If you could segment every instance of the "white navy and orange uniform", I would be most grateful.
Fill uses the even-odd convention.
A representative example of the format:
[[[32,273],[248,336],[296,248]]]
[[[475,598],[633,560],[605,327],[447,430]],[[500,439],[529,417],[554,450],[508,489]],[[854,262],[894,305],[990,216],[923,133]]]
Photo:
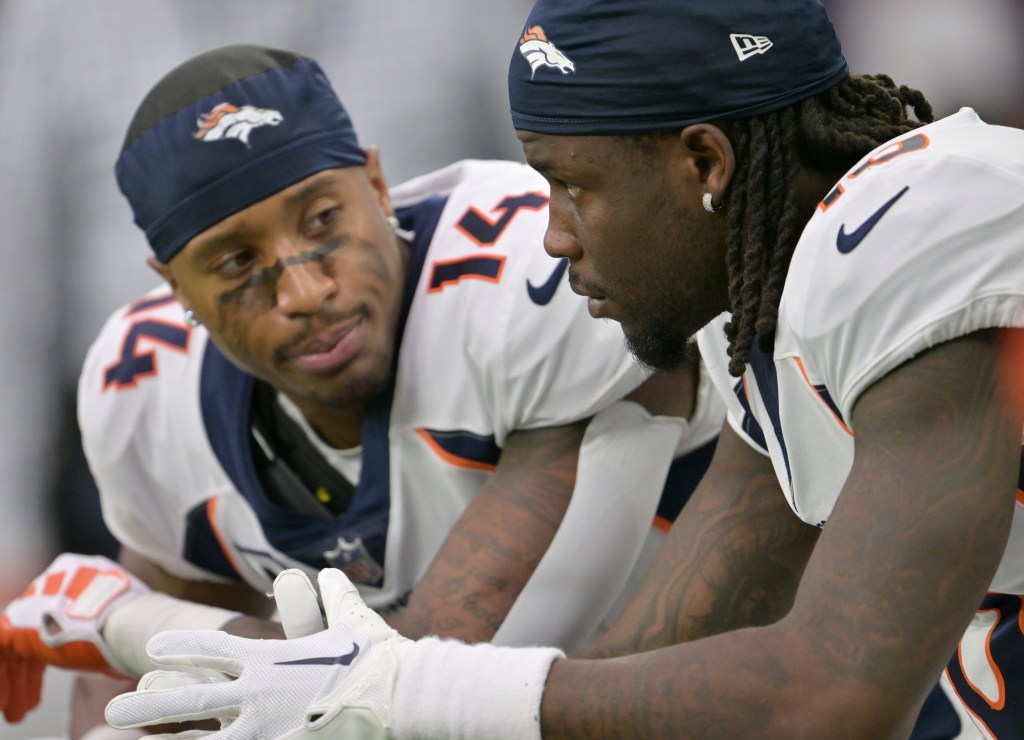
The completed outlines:
[[[1024,138],[1019,130],[985,125],[971,109],[963,109],[957,114],[918,129],[871,153],[849,172],[819,206],[802,235],[791,264],[781,304],[773,355],[754,349],[752,359],[741,379],[728,375],[722,315],[697,337],[717,388],[727,397],[730,425],[752,445],[769,455],[794,512],[805,522],[824,528],[851,467],[856,439],[847,422],[860,393],[895,368],[930,347],[988,327],[1024,326]],[[1018,490],[1009,542],[988,594],[943,676],[983,731],[994,737],[1019,737],[1024,719],[1024,495]],[[937,218],[932,202],[949,191],[959,192],[958,198],[943,197],[947,206]]]
[[[466,160],[393,189],[392,195],[402,229],[411,241],[410,272],[393,389],[377,400],[364,421],[361,449],[341,451],[324,446],[288,401],[269,393],[277,430],[290,422],[330,466],[323,479],[304,482],[326,505],[307,495],[305,507],[283,497],[262,471],[273,464],[273,448],[252,409],[267,405],[267,388],[233,366],[209,339],[203,326],[190,326],[166,287],[114,312],[89,353],[79,383],[79,416],[86,453],[101,494],[105,522],[119,541],[182,579],[243,581],[266,593],[281,569],[339,567],[358,585],[370,605],[383,610],[399,605],[427,566],[470,499],[487,478],[510,431],[565,424],[594,415],[631,390],[647,377],[627,353],[618,324],[591,320],[584,301],[567,289],[564,264],[548,257],[540,247],[547,220],[546,182],[523,164]],[[701,459],[708,457],[723,412],[714,402],[688,443]],[[345,512],[336,516],[328,504],[347,487],[332,477],[340,474],[354,489]]]

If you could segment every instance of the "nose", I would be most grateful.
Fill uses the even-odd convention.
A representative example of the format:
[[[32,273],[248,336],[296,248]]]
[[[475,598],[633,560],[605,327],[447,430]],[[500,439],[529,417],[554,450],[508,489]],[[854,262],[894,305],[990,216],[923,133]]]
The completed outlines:
[[[572,262],[582,257],[582,248],[577,238],[569,228],[571,217],[564,213],[561,209],[557,208],[553,197],[549,211],[549,220],[543,243],[545,251],[552,257],[559,258],[567,258]]]
[[[280,275],[277,280],[277,302],[279,310],[286,315],[309,315],[318,312],[324,304],[337,290],[337,284],[334,278],[324,267],[325,256],[308,248],[302,251],[291,251],[280,255],[279,260]]]

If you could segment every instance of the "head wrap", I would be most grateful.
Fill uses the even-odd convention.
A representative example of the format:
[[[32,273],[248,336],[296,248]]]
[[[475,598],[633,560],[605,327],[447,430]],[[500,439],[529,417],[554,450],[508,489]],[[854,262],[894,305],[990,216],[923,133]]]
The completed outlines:
[[[672,128],[715,119],[751,116],[782,108],[832,87],[846,77],[849,71],[831,22],[819,0],[537,0],[510,60],[508,83],[514,128],[548,134],[618,134]]]
[[[365,164],[366,159],[348,115],[317,62],[303,56],[265,47],[241,45],[221,48],[199,55],[169,72],[146,96],[133,118],[115,168],[118,185],[132,206],[135,222],[144,230],[157,259],[167,264],[191,238],[225,218],[309,176],[326,169]]]

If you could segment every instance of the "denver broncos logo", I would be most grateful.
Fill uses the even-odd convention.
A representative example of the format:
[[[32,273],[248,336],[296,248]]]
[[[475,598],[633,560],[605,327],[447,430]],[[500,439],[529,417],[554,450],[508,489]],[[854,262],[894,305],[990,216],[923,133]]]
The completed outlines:
[[[261,109],[249,105],[238,107],[228,103],[221,103],[213,108],[209,113],[202,114],[197,121],[198,131],[194,133],[194,137],[203,141],[210,141],[226,139],[238,139],[248,147],[249,143],[248,139],[252,129],[266,125],[277,126],[283,119],[282,113],[271,109]]]
[[[549,41],[542,27],[533,25],[525,30],[519,42],[519,50],[531,67],[531,80],[540,66],[552,67],[559,70],[563,74],[575,73],[575,63]]]

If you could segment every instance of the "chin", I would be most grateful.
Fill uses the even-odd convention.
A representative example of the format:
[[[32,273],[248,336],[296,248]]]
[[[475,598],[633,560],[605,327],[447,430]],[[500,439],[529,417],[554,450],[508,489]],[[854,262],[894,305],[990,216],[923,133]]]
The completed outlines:
[[[638,331],[627,331],[625,336],[628,350],[641,365],[650,370],[674,371],[679,369],[689,364],[690,352],[688,345],[688,337],[678,335],[674,332],[667,332],[658,333]]]

